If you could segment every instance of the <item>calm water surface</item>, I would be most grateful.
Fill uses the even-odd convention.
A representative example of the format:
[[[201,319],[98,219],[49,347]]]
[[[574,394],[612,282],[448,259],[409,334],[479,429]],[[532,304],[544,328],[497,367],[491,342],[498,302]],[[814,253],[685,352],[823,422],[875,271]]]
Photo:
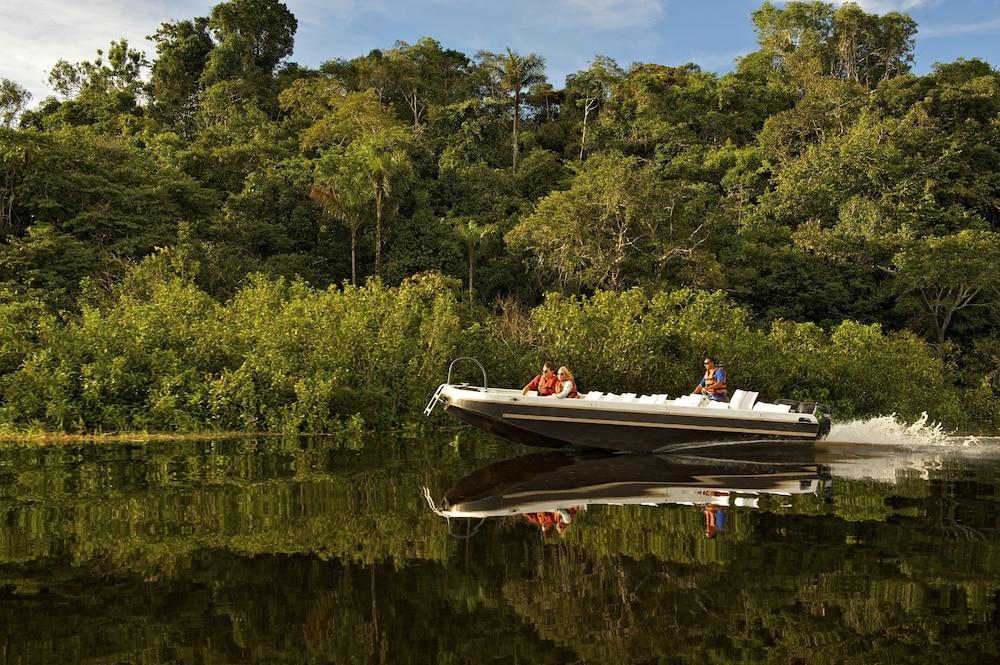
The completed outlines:
[[[608,458],[541,453],[473,437],[456,440],[382,439],[347,448],[325,439],[305,439],[39,447],[0,446],[0,664],[27,663],[946,663],[1000,662],[1000,450],[995,443],[891,446],[832,443],[817,449],[719,449],[676,457]]]

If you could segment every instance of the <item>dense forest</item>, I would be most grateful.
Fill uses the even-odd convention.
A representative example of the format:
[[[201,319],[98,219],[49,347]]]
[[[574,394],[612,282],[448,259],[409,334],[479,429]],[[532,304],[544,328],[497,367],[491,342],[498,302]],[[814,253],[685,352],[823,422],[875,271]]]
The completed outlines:
[[[910,73],[917,25],[909,16],[813,2],[765,3],[752,15],[760,46],[722,77],[690,64],[618,63],[599,54],[561,84],[547,80],[541,56],[513,51],[461,54],[428,37],[309,68],[290,62],[297,22],[285,5],[274,0],[228,0],[205,16],[162,24],[153,36],[154,59],[121,39],[98,51],[92,61],[52,63],[49,84],[59,94],[35,104],[19,83],[0,79],[0,424],[10,429],[267,429],[325,431],[358,422],[380,428],[410,421],[455,355],[475,355],[487,364],[493,383],[520,384],[542,358],[573,365],[585,388],[689,391],[707,351],[723,359],[735,383],[769,395],[827,400],[839,418],[893,412],[912,418],[924,411],[954,427],[993,431],[1000,426],[1000,334],[1000,72],[978,59],[939,64],[924,77]]]

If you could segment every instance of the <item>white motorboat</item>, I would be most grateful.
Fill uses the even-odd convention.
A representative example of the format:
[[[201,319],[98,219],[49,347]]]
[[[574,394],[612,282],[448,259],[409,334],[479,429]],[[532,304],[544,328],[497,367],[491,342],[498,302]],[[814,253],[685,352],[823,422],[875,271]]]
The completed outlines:
[[[513,442],[546,447],[573,447],[619,451],[659,453],[696,443],[759,439],[801,441],[818,440],[830,432],[831,414],[824,405],[814,402],[786,400],[767,402],[758,400],[758,392],[735,390],[729,403],[713,401],[702,395],[688,395],[672,398],[664,394],[643,395],[590,392],[577,399],[561,399],[551,396],[523,395],[520,390],[489,388],[483,371],[483,385],[452,384],[450,367],[448,381],[440,385],[425,409],[425,415],[430,415],[438,404],[442,404],[445,412],[464,422]]]

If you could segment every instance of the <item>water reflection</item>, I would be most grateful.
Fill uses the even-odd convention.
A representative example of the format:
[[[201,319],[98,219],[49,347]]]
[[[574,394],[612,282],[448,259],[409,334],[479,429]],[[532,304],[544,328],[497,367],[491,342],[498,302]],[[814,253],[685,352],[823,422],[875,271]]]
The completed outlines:
[[[544,454],[501,461],[510,451],[501,442],[449,438],[444,440],[380,440],[349,450],[322,439],[165,443],[140,446],[0,447],[0,663],[338,662],[451,663],[846,662],[995,662],[1000,651],[1000,462],[993,454],[835,444],[822,447],[714,451],[708,458],[599,458]],[[422,488],[445,501],[435,507],[468,517],[443,519],[427,508]]]
[[[431,508],[441,517],[478,519],[519,515],[528,523],[538,527],[543,535],[564,534],[589,507],[597,505],[625,506],[632,505],[654,506],[664,504],[696,506],[704,512],[704,537],[713,538],[725,527],[727,507],[758,508],[760,494],[779,496],[821,492],[830,473],[823,466],[801,462],[781,462],[735,457],[718,457],[691,455],[585,455],[554,452],[528,455],[492,464],[463,478],[447,492],[440,506]],[[812,451],[803,448],[800,457],[809,457]]]

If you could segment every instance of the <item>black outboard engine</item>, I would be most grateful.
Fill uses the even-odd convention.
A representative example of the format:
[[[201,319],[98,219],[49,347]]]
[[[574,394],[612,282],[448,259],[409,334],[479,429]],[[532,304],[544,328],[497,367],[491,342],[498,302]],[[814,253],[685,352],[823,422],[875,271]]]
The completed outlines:
[[[819,424],[819,429],[817,433],[817,439],[821,439],[825,437],[829,434],[832,427],[832,417],[830,408],[825,404],[816,402],[781,399],[775,403],[791,406],[790,412],[797,413],[811,414],[816,418]]]

